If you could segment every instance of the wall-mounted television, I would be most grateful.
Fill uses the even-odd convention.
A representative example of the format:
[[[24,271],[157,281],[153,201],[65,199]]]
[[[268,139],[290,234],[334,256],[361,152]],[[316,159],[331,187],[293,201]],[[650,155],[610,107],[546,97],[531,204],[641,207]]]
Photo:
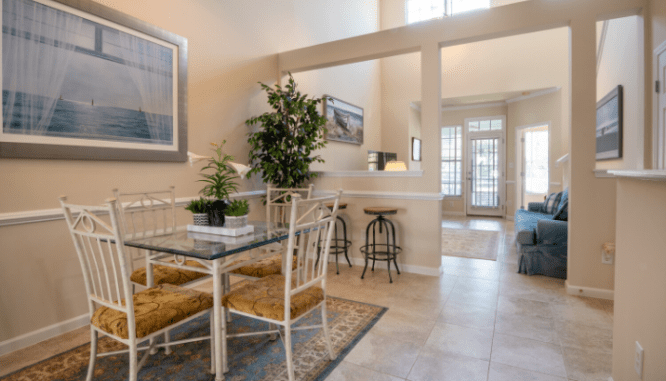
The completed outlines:
[[[597,103],[596,132],[596,160],[605,160],[621,158],[622,154],[623,111],[623,88],[620,84]]]

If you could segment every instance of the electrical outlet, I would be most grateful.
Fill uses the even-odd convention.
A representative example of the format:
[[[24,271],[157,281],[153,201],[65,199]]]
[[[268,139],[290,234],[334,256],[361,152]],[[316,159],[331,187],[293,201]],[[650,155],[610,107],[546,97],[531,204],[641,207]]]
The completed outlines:
[[[613,255],[612,253],[608,254],[602,249],[601,252],[601,260],[602,264],[607,264],[612,265],[614,260]]]
[[[635,363],[634,365],[635,369],[636,372],[642,380],[643,360],[644,351],[641,345],[636,341]]]

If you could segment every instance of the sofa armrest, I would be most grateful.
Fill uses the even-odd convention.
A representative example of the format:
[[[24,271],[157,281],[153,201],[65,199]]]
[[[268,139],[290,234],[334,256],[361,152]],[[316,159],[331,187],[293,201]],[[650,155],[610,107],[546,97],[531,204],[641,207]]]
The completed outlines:
[[[539,244],[561,246],[566,246],[568,238],[568,221],[550,220],[545,219],[538,221],[536,231],[536,243]]]
[[[528,203],[528,211],[537,212],[541,212],[542,209],[544,204],[543,202],[532,202]]]

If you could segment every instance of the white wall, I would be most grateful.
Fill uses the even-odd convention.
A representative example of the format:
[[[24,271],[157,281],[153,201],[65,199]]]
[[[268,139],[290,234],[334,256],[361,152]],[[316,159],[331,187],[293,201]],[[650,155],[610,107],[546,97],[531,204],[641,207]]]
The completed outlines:
[[[619,85],[623,85],[623,157],[619,159],[597,161],[597,169],[644,169],[644,123],[643,60],[642,28],[642,22],[638,16],[632,16],[618,19],[609,20],[605,39],[601,42],[603,46],[597,77],[597,100],[600,100]]]

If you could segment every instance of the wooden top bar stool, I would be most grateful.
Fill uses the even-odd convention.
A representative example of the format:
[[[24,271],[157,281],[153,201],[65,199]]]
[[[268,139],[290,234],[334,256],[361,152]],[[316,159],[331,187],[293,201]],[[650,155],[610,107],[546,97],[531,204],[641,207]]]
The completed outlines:
[[[395,227],[392,221],[391,221],[384,216],[394,215],[398,213],[398,208],[386,207],[368,207],[364,209],[364,213],[368,215],[378,216],[369,223],[366,229],[366,236],[365,245],[360,248],[365,258],[365,266],[361,278],[363,280],[370,258],[373,262],[372,271],[374,271],[375,261],[386,261],[388,269],[390,283],[393,283],[390,269],[392,260],[399,276],[400,272],[396,260],[397,255],[402,251],[401,247],[397,246],[396,241]],[[385,230],[386,243],[378,243],[378,237],[380,240],[383,230]],[[369,243],[370,232],[372,229],[372,242]],[[377,229],[379,233],[377,237]]]

